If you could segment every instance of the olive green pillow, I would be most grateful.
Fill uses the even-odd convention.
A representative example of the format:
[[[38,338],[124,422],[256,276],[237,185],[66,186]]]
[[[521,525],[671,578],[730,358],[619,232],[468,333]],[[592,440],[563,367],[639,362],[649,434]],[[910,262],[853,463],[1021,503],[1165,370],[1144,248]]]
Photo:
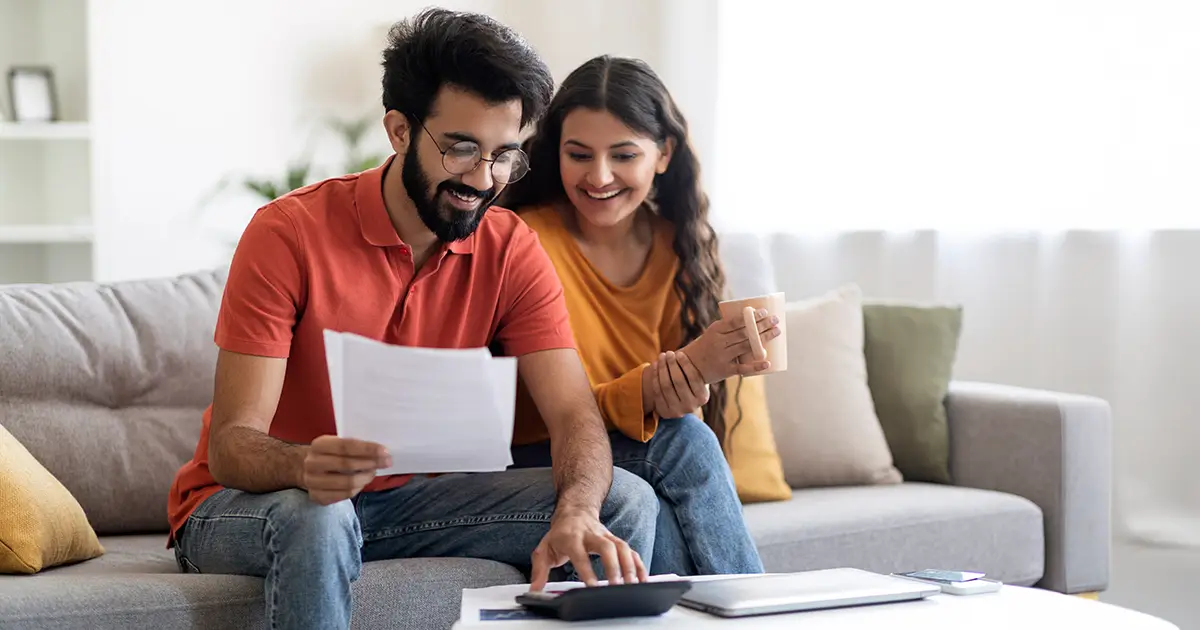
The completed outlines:
[[[865,351],[869,386],[877,414],[897,468],[907,481],[950,483],[948,422],[944,403],[947,396],[962,325],[962,306],[934,306],[877,302],[864,304]]]

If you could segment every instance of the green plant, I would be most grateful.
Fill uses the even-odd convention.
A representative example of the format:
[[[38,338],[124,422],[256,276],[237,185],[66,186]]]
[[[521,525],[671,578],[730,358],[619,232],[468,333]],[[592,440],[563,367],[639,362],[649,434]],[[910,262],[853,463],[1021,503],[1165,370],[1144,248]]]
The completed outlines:
[[[309,184],[309,177],[312,170],[312,164],[306,161],[295,161],[288,166],[282,181],[259,178],[249,178],[242,181],[243,185],[248,189],[269,201],[273,200],[287,193]]]
[[[346,121],[335,119],[330,122],[330,126],[340,135],[346,147],[347,155],[344,165],[345,173],[356,173],[373,168],[381,164],[385,156],[378,154],[364,154],[361,145],[367,132],[371,127],[373,120],[369,118],[361,118],[359,119]]]

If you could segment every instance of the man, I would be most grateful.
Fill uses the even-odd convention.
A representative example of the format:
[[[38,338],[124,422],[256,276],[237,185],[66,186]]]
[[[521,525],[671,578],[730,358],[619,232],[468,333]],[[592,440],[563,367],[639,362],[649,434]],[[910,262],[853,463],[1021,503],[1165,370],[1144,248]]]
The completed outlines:
[[[171,540],[182,568],[203,572],[264,576],[268,619],[277,627],[347,628],[350,622],[351,588],[365,560],[417,556],[485,557],[530,569],[533,589],[542,588],[552,568],[569,562],[582,580],[594,584],[593,554],[609,580],[645,580],[659,504],[649,484],[613,466],[607,435],[572,340],[560,282],[533,232],[510,211],[488,208],[504,186],[522,177],[529,162],[518,146],[520,130],[544,112],[554,85],[547,67],[518,35],[487,17],[435,9],[395,25],[383,59],[383,123],[395,154],[378,169],[321,182],[279,198],[258,211],[244,232],[231,266],[214,336],[219,350],[213,403],[206,412],[195,456],[177,475],[170,497]],[[496,347],[518,359],[518,371],[550,424],[554,467],[496,473],[375,477],[375,471],[393,464],[381,445],[336,437],[321,331],[327,329],[352,332],[394,344],[431,347]]]

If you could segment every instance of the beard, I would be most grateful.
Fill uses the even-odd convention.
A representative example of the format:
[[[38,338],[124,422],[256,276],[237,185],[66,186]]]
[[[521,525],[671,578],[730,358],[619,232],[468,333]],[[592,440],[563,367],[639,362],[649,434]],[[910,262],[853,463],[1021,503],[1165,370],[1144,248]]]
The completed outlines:
[[[431,196],[429,180],[419,165],[415,143],[410,143],[402,167],[401,178],[406,192],[413,202],[422,221],[441,242],[461,241],[474,233],[487,210],[494,201],[497,194],[495,186],[489,190],[481,191],[461,183],[448,180],[441,182]],[[482,200],[475,211],[459,211],[443,198],[451,192],[455,192],[463,196]]]

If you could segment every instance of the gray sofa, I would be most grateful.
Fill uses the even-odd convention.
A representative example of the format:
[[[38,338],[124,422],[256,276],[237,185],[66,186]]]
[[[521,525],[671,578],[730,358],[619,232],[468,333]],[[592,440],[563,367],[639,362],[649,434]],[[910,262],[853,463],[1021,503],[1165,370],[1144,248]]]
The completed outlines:
[[[0,628],[100,629],[263,628],[262,581],[251,577],[183,574],[166,546],[166,493],[178,466],[194,452],[202,411],[211,395],[215,349],[210,339],[222,289],[223,271],[109,285],[0,286],[0,422],[78,498],[108,552],[97,559],[28,576],[0,576]],[[1110,420],[1107,403],[1091,398],[981,384],[956,383],[947,403],[951,425],[954,486],[909,483],[893,486],[798,490],[790,502],[747,505],[746,514],[769,571],[791,571],[852,565],[882,572],[932,567],[980,569],[1003,581],[1072,593],[1105,589],[1109,568]],[[413,559],[369,563],[354,588],[356,628],[447,628],[458,618],[460,589],[524,581],[516,569],[487,560]]]

